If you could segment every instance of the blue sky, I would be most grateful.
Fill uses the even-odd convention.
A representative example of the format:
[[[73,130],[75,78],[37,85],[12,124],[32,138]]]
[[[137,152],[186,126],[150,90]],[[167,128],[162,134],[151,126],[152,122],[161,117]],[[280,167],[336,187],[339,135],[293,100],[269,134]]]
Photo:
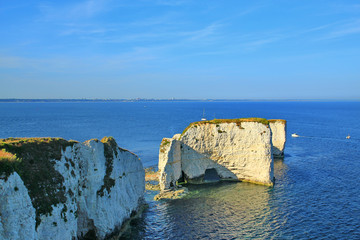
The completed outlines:
[[[63,1],[0,0],[0,98],[182,98],[203,99],[207,98],[236,99],[360,99],[360,1],[304,0],[276,0],[270,1],[246,0],[109,0]]]

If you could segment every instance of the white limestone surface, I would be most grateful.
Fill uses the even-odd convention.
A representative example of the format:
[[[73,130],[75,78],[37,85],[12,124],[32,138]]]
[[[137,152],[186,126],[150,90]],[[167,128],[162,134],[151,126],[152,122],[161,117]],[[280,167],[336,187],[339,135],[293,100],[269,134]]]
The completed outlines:
[[[272,134],[272,143],[273,147],[272,149],[274,157],[283,157],[284,155],[284,151],[286,140],[286,121],[281,119],[272,119],[274,120],[269,120],[269,124]]]
[[[285,120],[276,120],[272,122],[274,127],[275,135],[274,139],[269,123],[266,119],[251,118],[249,119],[228,119],[197,122],[190,124],[181,135],[177,134],[172,139],[168,138],[164,138],[161,144],[159,153],[160,187],[161,191],[166,191],[182,177],[187,181],[191,183],[203,183],[206,170],[211,169],[215,169],[221,180],[237,180],[251,182],[264,185],[273,186],[274,182],[272,144],[272,137],[276,143],[276,146],[283,151],[285,142],[284,136],[286,128]]]
[[[28,191],[22,181],[18,174],[15,172],[10,175],[7,180],[3,179],[0,179],[0,239],[12,239],[16,240],[29,239],[37,239],[37,233],[35,230],[35,210],[32,206],[31,200],[29,196]]]
[[[177,139],[181,136],[175,136],[172,138],[165,138],[162,140],[159,152],[159,164],[158,166],[160,174],[159,173],[160,182],[159,180],[160,190],[167,189],[171,187],[176,185],[176,181],[181,177],[181,144]]]
[[[125,220],[129,218],[132,212],[137,210],[143,198],[145,187],[145,173],[141,162],[136,155],[117,146],[114,140],[110,140],[103,143],[97,140],[93,140],[66,147],[61,153],[61,159],[53,160],[55,169],[64,177],[61,189],[65,192],[66,201],[52,206],[51,214],[40,215],[41,221],[37,229],[35,218],[36,214],[27,190],[22,180],[16,172],[10,175],[7,180],[0,178],[0,239],[71,239],[83,237],[90,232],[99,239],[103,239],[120,229]]]
[[[82,186],[81,193],[78,198],[79,214],[78,222],[79,226],[78,231],[78,236],[84,235],[90,230],[95,228],[98,237],[102,239],[108,234],[121,227],[125,219],[129,218],[132,212],[137,209],[139,202],[144,194],[145,184],[145,174],[142,165],[137,156],[126,150],[116,148],[113,154],[113,167],[110,178],[115,180],[114,187],[110,188],[110,193],[105,188],[103,197],[98,191],[104,183],[103,178],[106,173],[106,169],[104,151],[104,146],[101,142],[93,141],[89,141],[85,143],[88,148],[81,148],[79,152],[82,177],[80,181],[80,186]]]
[[[200,177],[204,174],[206,169],[214,168],[222,179],[235,179],[268,185],[273,185],[273,161],[271,151],[271,132],[269,126],[265,124],[257,122],[241,122],[241,125],[235,123],[207,123],[195,125],[187,130],[184,134],[181,139],[183,146],[181,156],[182,170],[189,179]]]

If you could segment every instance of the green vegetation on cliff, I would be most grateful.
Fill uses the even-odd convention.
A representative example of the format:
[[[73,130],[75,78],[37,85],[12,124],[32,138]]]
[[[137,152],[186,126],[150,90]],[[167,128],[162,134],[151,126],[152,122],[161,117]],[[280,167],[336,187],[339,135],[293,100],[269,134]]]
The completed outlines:
[[[216,125],[223,123],[235,123],[239,128],[243,128],[241,127],[241,123],[246,122],[255,122],[263,124],[267,126],[269,125],[269,121],[267,119],[261,118],[240,118],[236,119],[216,119],[205,121],[199,121],[191,123],[182,133],[181,136],[183,136],[186,132],[186,131],[192,127],[196,127],[200,125],[209,124],[218,124]]]
[[[269,123],[273,123],[278,122],[285,124],[286,124],[286,120],[282,119],[269,119],[269,121],[268,119]]]
[[[66,202],[65,191],[65,187],[63,186],[64,178],[54,167],[55,161],[61,159],[61,152],[65,150],[65,147],[72,146],[77,142],[73,141],[69,141],[59,138],[9,138],[7,139],[0,139],[0,148],[1,152],[0,163],[0,176],[6,180],[12,172],[16,172],[19,174],[29,192],[32,203],[36,211],[36,227],[41,223],[40,215],[44,215],[51,214],[53,205]]]
[[[170,144],[170,142],[167,138],[163,138],[160,146],[160,152],[163,153],[166,151],[166,146]]]
[[[0,177],[3,173],[6,180],[8,176],[17,169],[21,161],[17,158],[16,154],[11,154],[13,153],[8,152],[4,149],[1,149],[0,152]]]
[[[123,151],[123,150],[119,148],[114,138],[112,137],[104,137],[101,141],[104,145],[104,155],[106,159],[106,173],[104,177],[104,182],[101,188],[97,192],[98,195],[102,197],[104,196],[104,190],[106,189],[109,194],[111,192],[111,188],[115,185],[115,181],[114,179],[110,177],[113,169],[114,154],[117,158],[118,154],[117,150]]]

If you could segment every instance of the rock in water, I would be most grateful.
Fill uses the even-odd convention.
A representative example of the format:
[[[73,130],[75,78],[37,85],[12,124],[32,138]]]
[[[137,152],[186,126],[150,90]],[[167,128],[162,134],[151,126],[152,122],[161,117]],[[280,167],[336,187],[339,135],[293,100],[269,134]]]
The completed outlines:
[[[269,124],[272,134],[272,140],[273,148],[272,146],[273,156],[276,158],[283,158],[284,156],[284,151],[286,139],[286,120],[278,119],[271,119],[273,120],[269,120]]]
[[[181,164],[181,142],[173,138],[172,139],[168,138],[164,138],[161,143],[160,147],[159,156],[159,166],[158,166],[160,173],[159,180],[160,190],[168,189],[176,185],[176,181],[180,178],[182,173]]]
[[[286,122],[283,120],[270,120],[271,127],[268,120],[260,118],[248,118],[246,119],[218,119],[207,121],[196,122],[189,125],[180,136],[176,135],[172,138],[164,138],[161,143],[159,155],[160,185],[160,189],[164,191],[171,188],[176,185],[178,181],[186,181],[192,183],[203,183],[206,178],[205,172],[216,172],[221,180],[237,180],[272,186],[274,183],[273,171],[272,140],[272,135],[278,150],[277,154],[282,154],[285,142],[285,129]],[[275,134],[272,134],[272,126],[273,126]],[[210,169],[213,171],[205,171]]]
[[[122,225],[142,203],[145,185],[145,175],[141,161],[135,154],[118,147],[114,139],[110,137],[100,140],[90,140],[84,143],[80,143],[57,138],[13,138],[0,140],[0,198],[0,239],[57,239],[90,238],[103,239],[119,232]]]

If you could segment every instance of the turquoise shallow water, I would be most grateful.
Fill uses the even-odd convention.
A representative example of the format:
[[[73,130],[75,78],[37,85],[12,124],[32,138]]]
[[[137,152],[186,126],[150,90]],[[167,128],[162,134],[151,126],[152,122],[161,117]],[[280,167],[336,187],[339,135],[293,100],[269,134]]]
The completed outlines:
[[[0,137],[21,137],[50,136],[83,141],[92,138],[101,138],[106,135],[115,137],[119,145],[137,153],[146,167],[157,163],[158,148],[162,138],[181,132],[189,123],[201,119],[204,108],[208,119],[248,117],[281,118],[288,120],[288,140],[286,144],[284,160],[275,160],[275,171],[276,183],[274,189],[247,183],[221,183],[196,186],[189,186],[190,194],[182,200],[158,202],[151,201],[156,192],[147,192],[146,197],[149,207],[141,217],[132,222],[132,227],[124,238],[131,239],[360,239],[360,163],[360,102],[173,102],[135,102],[133,103],[0,103],[0,111],[4,114],[0,116]],[[295,132],[303,137],[291,138],[290,135]],[[344,139],[349,133],[352,139]]]

